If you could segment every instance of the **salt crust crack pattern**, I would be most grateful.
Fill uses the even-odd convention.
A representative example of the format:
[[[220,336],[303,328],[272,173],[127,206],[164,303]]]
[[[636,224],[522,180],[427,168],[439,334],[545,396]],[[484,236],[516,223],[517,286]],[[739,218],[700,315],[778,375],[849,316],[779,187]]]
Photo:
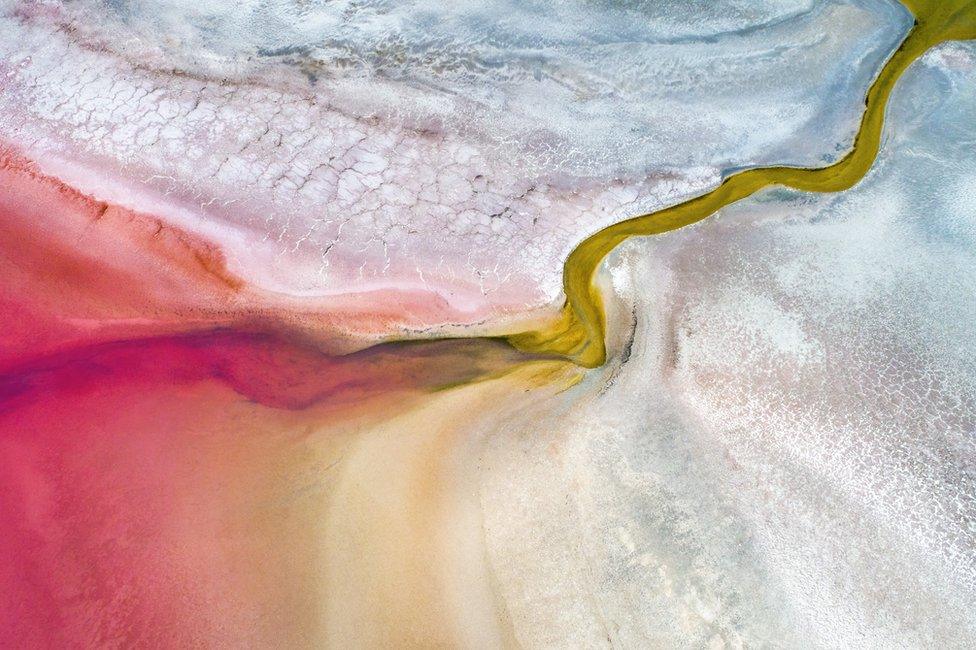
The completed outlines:
[[[715,185],[727,168],[776,162],[818,164],[849,145],[859,114],[859,97],[910,21],[896,2],[770,2],[745,10],[735,1],[700,12],[696,23],[681,2],[655,8],[570,5],[553,13],[549,27],[526,28],[518,19],[542,10],[533,4],[462,5],[443,21],[441,3],[329,3],[302,17],[298,34],[284,29],[302,3],[113,3],[9,3],[1,19],[0,136],[21,146],[45,168],[86,192],[154,213],[222,245],[233,271],[265,289],[305,297],[388,288],[427,291],[441,296],[445,320],[472,322],[558,304],[562,261],[578,240],[611,223],[676,201]],[[610,26],[640,24],[611,38]]]

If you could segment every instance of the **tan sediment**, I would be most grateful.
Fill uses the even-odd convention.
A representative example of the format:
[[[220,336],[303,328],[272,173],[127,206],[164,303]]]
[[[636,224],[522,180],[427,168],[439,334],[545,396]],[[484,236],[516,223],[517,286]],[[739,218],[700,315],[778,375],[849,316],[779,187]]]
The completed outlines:
[[[486,561],[477,480],[477,437],[498,427],[497,416],[540,399],[533,386],[551,394],[575,382],[579,371],[563,361],[530,362],[498,377],[434,393],[420,405],[361,433],[345,450],[335,470],[337,478],[323,525],[325,574],[323,625],[328,647],[513,647],[516,643],[502,603],[495,596],[492,577]]]

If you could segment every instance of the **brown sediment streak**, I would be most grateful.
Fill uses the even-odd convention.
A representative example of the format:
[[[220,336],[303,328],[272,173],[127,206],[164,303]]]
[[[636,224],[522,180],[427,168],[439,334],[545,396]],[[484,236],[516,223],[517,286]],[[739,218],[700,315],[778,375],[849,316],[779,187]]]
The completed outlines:
[[[546,328],[508,336],[509,342],[521,350],[563,356],[583,367],[598,367],[606,361],[605,335],[606,319],[602,297],[594,279],[600,263],[618,245],[631,237],[655,235],[678,229],[704,219],[724,207],[745,198],[766,187],[777,185],[810,192],[836,192],[849,189],[863,178],[873,163],[879,150],[886,104],[896,82],[911,63],[931,47],[943,41],[976,38],[976,0],[903,0],[903,4],[915,15],[915,24],[899,48],[886,63],[867,93],[865,110],[851,151],[835,164],[819,168],[802,168],[779,166],[751,169],[735,173],[725,178],[719,187],[705,194],[680,204],[615,224],[592,235],[574,249],[565,263],[563,282],[566,301],[558,320]]]
[[[31,189],[18,188],[35,202],[38,192],[44,192],[48,201],[57,200],[59,204],[72,206],[76,214],[94,222],[104,222],[111,228],[124,228],[145,244],[152,240],[152,249],[173,268],[198,277],[201,271],[208,280],[217,282],[231,290],[242,289],[244,282],[228,270],[223,253],[218,246],[165,223],[162,219],[132,211],[89,196],[39,171],[34,162],[21,155],[6,143],[0,143],[0,173],[4,174],[4,185],[23,184]],[[10,205],[17,201],[8,197],[0,206],[0,211],[4,212],[4,228],[11,228]],[[24,236],[20,235],[15,240],[24,241]]]

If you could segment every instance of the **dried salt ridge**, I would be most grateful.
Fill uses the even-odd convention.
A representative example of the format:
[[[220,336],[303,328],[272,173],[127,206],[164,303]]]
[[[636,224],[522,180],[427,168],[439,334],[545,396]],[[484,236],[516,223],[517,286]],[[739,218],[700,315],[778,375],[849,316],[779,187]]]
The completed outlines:
[[[153,214],[221,246],[233,273],[266,290],[327,305],[331,297],[358,294],[362,305],[403,300],[402,317],[388,334],[459,332],[455,325],[477,325],[469,333],[507,331],[560,305],[562,261],[577,242],[610,223],[675,202],[715,185],[725,169],[780,163],[819,166],[850,147],[869,82],[910,25],[910,16],[895,2],[658,3],[654,8],[574,4],[556,10],[526,3],[461,4],[448,10],[440,3],[332,3],[312,9],[301,3],[254,3],[230,8],[223,3],[7,3],[1,20],[0,134],[51,173],[88,194]]]

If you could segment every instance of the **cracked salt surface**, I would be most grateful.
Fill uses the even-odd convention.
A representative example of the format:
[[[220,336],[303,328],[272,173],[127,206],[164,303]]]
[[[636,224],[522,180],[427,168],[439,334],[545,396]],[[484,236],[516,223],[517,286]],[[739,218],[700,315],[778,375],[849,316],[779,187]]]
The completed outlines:
[[[849,146],[869,81],[911,23],[906,12],[894,2],[779,2],[758,3],[561,4],[557,9],[533,3],[385,3],[197,2],[109,3],[9,2],[0,19],[0,137],[21,147],[45,169],[85,192],[160,216],[222,245],[232,270],[263,289],[309,298],[386,289],[428,292],[437,298],[439,312],[416,317],[415,327],[437,332],[450,322],[504,328],[505,318],[558,306],[562,261],[578,240],[611,223],[676,201],[715,185],[726,168],[774,163],[821,164]]]

